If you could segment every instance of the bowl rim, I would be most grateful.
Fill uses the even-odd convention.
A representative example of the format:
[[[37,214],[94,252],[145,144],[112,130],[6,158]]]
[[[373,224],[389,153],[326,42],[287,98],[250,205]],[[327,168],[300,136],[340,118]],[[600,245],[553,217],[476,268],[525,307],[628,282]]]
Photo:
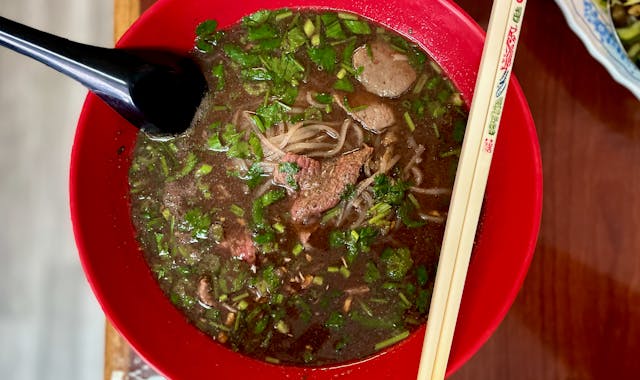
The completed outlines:
[[[542,170],[540,152],[532,116],[523,93],[514,75],[510,83],[511,90],[509,95],[513,102],[517,102],[524,113],[524,122],[527,128],[527,135],[532,144],[532,160],[535,170],[533,174],[536,188],[534,203],[532,212],[535,219],[531,225],[531,230],[527,235],[530,239],[527,243],[527,251],[523,256],[515,281],[507,294],[501,308],[495,314],[489,326],[464,353],[453,357],[448,366],[447,375],[453,373],[480,348],[493,333],[505,316],[521,287],[533,256],[540,224],[542,208]],[[89,265],[87,257],[82,256],[87,253],[80,226],[77,222],[77,190],[76,185],[78,150],[75,142],[82,140],[83,129],[79,128],[77,132],[72,153],[72,159],[70,181],[71,203],[71,213],[76,241],[85,273],[90,284],[108,318],[116,329],[143,358],[147,359],[144,348],[139,346],[136,341],[130,340],[127,326],[118,319],[113,317],[113,313],[101,294],[100,285],[94,282],[93,268]],[[483,41],[484,32],[458,5],[448,0],[433,0],[455,13],[459,20],[468,26],[470,32]],[[159,0],[137,20],[118,42],[118,46],[127,42],[131,34],[135,34],[136,28],[154,15],[165,4],[172,3],[178,0]],[[89,117],[89,111],[97,100],[95,96],[89,95],[85,104],[80,118],[79,125],[85,124]],[[163,366],[149,360],[150,364],[163,373],[168,373]],[[345,366],[332,366],[333,368],[342,367],[348,367],[350,363]]]

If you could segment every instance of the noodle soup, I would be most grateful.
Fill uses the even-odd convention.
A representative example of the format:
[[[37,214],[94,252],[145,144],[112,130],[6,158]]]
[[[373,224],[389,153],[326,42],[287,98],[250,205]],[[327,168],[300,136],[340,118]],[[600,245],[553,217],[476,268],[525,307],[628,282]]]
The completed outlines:
[[[220,31],[212,20],[198,26],[194,54],[207,75],[210,89],[189,132],[168,142],[149,139],[143,132],[139,135],[130,172],[132,218],[146,259],[165,294],[194,325],[217,341],[240,353],[268,362],[298,365],[324,365],[363,358],[398,342],[426,321],[435,272],[467,113],[458,91],[424,52],[403,37],[349,13],[282,10],[256,12],[228,30]]]

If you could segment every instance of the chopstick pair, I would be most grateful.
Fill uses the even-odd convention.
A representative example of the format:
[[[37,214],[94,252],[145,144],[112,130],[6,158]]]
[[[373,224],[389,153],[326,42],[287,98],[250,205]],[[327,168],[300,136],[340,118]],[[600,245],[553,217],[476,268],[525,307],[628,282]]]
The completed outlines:
[[[435,282],[418,374],[418,380],[442,380],[445,375],[463,290],[485,190],[492,157],[495,147],[501,117],[527,0],[494,0],[469,116],[454,185]]]

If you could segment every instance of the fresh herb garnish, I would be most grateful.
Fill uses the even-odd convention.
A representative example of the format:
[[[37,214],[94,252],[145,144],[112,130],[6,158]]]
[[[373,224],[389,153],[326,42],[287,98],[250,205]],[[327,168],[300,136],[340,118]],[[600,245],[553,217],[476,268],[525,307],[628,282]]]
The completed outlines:
[[[300,168],[298,164],[294,162],[281,162],[278,166],[278,171],[285,174],[285,180],[287,185],[297,191],[298,185],[296,181],[295,176],[300,170]]]

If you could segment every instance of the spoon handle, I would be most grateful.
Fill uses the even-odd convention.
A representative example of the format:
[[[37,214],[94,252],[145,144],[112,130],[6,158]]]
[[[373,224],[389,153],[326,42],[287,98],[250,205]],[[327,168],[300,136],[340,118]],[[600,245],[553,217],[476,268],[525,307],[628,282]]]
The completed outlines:
[[[151,133],[175,135],[187,129],[203,96],[207,89],[207,83],[198,65],[187,56],[166,50],[148,49],[111,49],[82,44],[65,39],[4,18],[0,16],[0,45],[37,60],[78,81],[101,98],[116,111],[134,125]]]
[[[121,69],[127,64],[133,63],[131,57],[116,50],[81,44],[38,30],[0,16],[0,44],[19,53],[34,59],[78,81],[109,103],[116,97],[120,102],[128,100],[132,102],[128,87],[129,77],[129,71]]]

